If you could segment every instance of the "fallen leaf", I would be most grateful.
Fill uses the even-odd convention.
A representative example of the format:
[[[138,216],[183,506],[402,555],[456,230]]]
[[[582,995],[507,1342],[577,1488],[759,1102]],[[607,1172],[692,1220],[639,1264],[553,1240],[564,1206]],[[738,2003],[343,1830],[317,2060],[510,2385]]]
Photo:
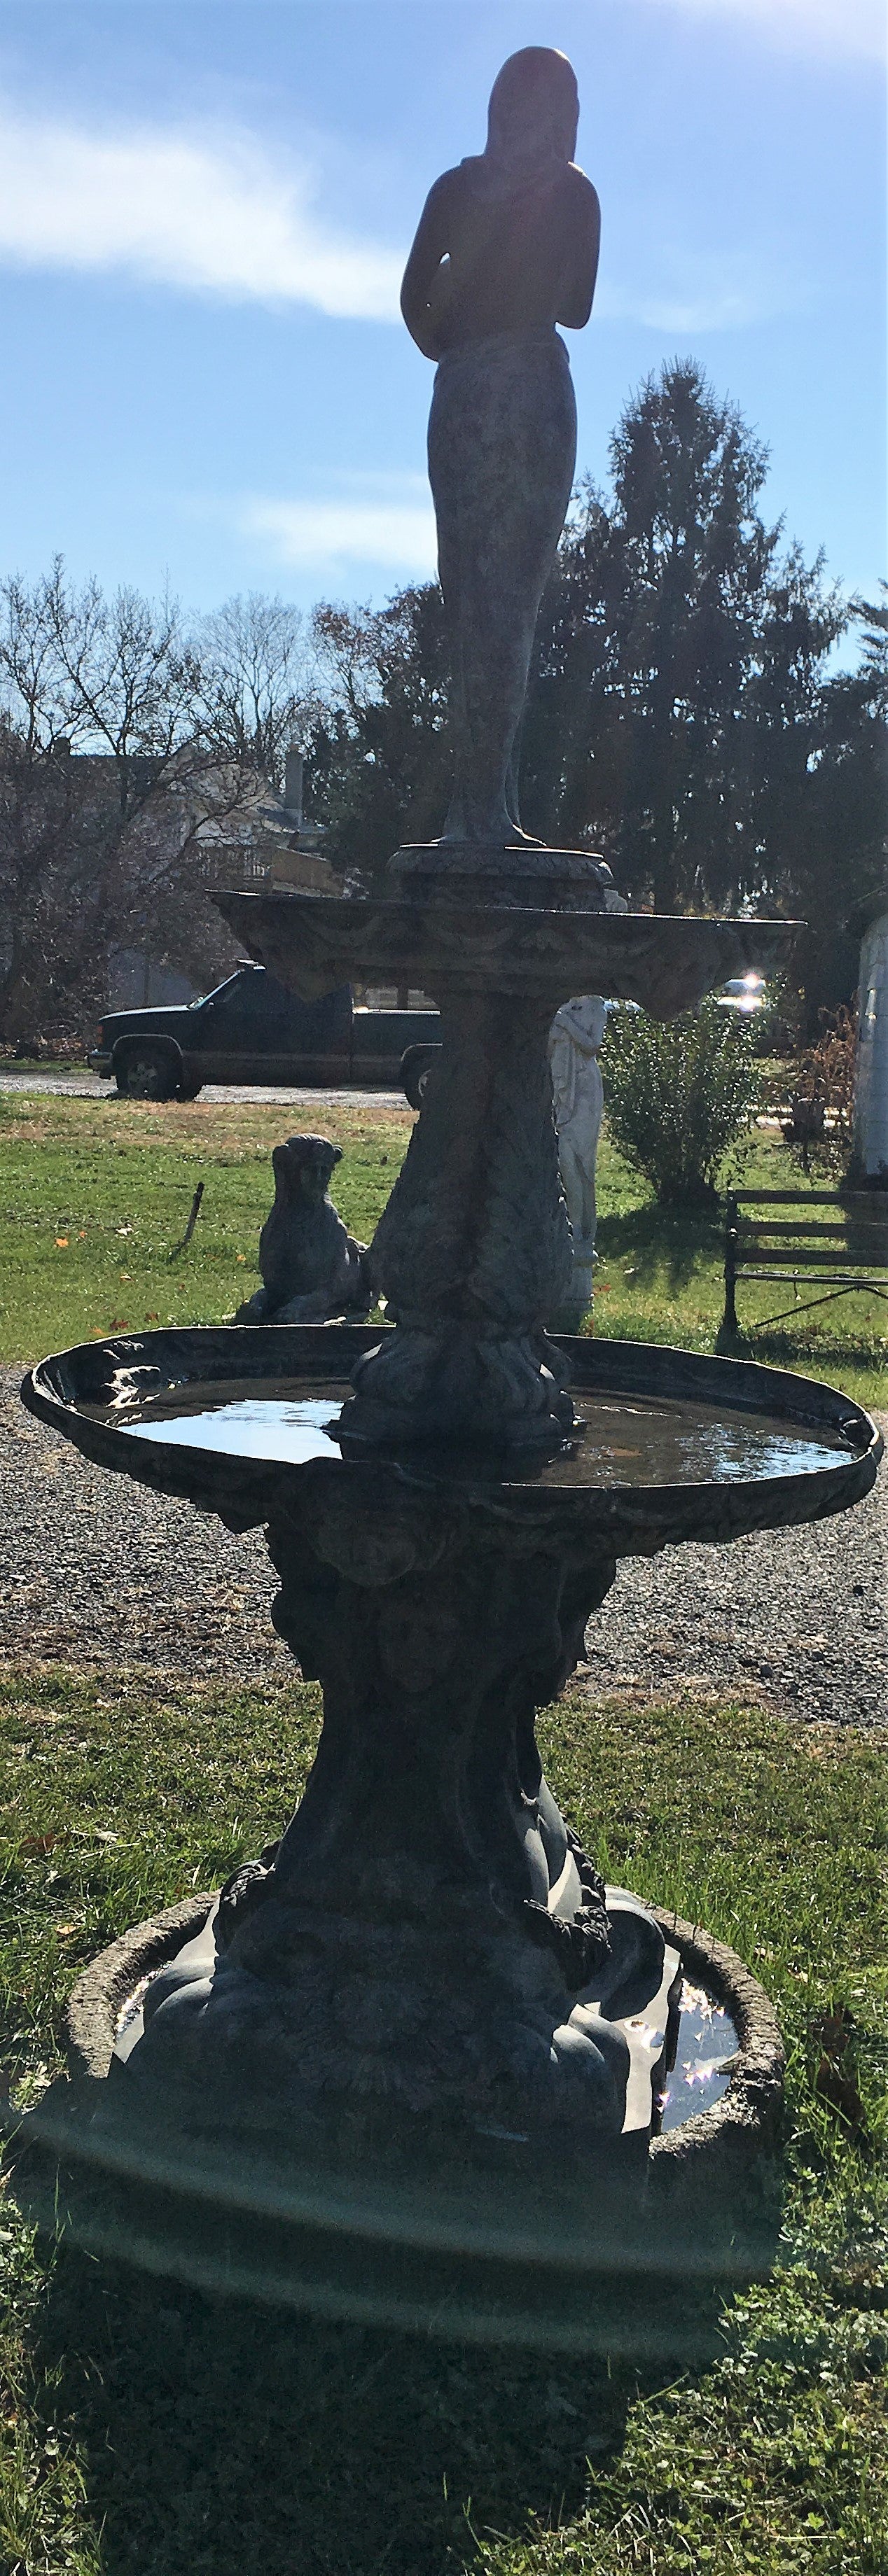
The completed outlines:
[[[56,1248],[68,1248],[69,1244],[69,1237],[59,1237],[55,1239]]]
[[[58,1939],[63,1939],[75,1935],[81,1928],[77,1923],[57,1924],[55,1928]]]
[[[45,1855],[55,1848],[58,1838],[55,1831],[41,1835],[35,1835],[25,1838],[19,1845],[20,1855],[29,1857]]]

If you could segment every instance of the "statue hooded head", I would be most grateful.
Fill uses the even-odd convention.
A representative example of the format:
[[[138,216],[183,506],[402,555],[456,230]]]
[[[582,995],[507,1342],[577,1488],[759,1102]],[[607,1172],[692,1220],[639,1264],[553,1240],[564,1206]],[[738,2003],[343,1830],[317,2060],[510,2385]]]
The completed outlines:
[[[484,157],[491,173],[518,184],[554,174],[574,157],[579,113],[579,99],[575,73],[566,56],[553,48],[528,46],[509,57],[498,74],[489,100],[487,141]]]

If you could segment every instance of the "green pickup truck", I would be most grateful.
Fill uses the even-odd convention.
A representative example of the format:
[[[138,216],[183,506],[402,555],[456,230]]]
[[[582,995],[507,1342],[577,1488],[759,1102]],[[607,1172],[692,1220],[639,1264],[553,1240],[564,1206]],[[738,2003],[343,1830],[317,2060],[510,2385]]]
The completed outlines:
[[[105,1014],[88,1061],[99,1075],[115,1080],[119,1092],[131,1098],[191,1100],[209,1083],[337,1088],[402,1088],[404,1058],[437,1042],[441,1028],[436,1010],[355,1009],[349,984],[313,1002],[302,1002],[259,966],[244,964],[209,994],[186,1005],[160,1006]]]

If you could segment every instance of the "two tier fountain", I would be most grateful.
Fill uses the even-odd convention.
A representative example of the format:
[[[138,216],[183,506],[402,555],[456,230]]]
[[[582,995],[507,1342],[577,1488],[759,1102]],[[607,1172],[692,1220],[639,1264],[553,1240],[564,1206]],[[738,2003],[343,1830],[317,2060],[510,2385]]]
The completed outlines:
[[[31,1372],[24,1401],[98,1462],[215,1511],[236,1531],[262,1524],[281,1583],[273,1618],[306,1674],[323,1680],[325,1726],[303,1800],[278,1841],[223,1887],[126,1936],[83,1979],[70,2012],[74,2080],[46,2097],[39,2132],[63,2157],[67,2203],[85,2240],[158,2265],[326,2308],[576,2344],[590,2335],[590,2281],[610,2265],[639,2279],[701,2259],[704,2208],[735,2239],[750,2172],[773,2140],[782,2060],[772,2013],[741,1964],[704,1934],[605,1886],[542,1777],[533,1719],[569,1677],[621,1556],[811,1519],[855,1502],[874,1480],[879,1439],[864,1413],[838,1393],[769,1370],[640,1346],[546,1336],[570,1286],[571,1244],[558,1175],[546,1041],[554,1010],[578,989],[625,997],[668,1017],[732,976],[784,954],[786,925],[641,917],[612,909],[609,871],[587,854],[542,848],[520,830],[513,763],[537,610],[572,488],[576,425],[567,354],[554,325],[588,319],[597,259],[597,199],[574,162],[575,79],[563,56],[532,47],[506,63],[492,93],[488,147],[432,188],[405,276],[403,310],[416,341],[437,362],[429,461],[454,662],[455,793],[440,842],[398,851],[385,895],[361,900],[283,891],[216,898],[248,951],[305,996],[349,978],[423,987],[441,1005],[443,1051],[370,1255],[387,1326],[158,1331],[67,1352]],[[661,2131],[664,2072],[680,2055],[686,1990],[723,2029],[721,2100]]]

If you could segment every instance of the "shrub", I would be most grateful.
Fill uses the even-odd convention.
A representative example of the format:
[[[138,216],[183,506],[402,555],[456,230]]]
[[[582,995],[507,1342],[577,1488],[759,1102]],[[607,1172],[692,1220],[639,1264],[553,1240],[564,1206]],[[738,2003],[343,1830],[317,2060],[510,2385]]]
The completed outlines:
[[[762,1007],[750,1020],[754,1052],[758,1057],[796,1056],[801,1045],[801,1026],[805,1003],[805,992],[787,974],[778,974],[767,980],[762,997]]]
[[[855,1089],[857,1049],[857,1001],[850,1009],[843,1004],[834,1015],[822,1010],[820,1039],[801,1058],[793,1096],[791,1118],[783,1130],[785,1142],[799,1152],[804,1172],[809,1174],[812,1159],[827,1172],[843,1178],[853,1169]]]
[[[641,1011],[619,1010],[611,1015],[601,1060],[610,1135],[624,1158],[652,1182],[662,1205],[699,1205],[714,1201],[717,1176],[725,1155],[747,1123],[755,1104],[758,1080],[750,1021],[708,999],[699,1008],[668,1023],[656,1022]]]

